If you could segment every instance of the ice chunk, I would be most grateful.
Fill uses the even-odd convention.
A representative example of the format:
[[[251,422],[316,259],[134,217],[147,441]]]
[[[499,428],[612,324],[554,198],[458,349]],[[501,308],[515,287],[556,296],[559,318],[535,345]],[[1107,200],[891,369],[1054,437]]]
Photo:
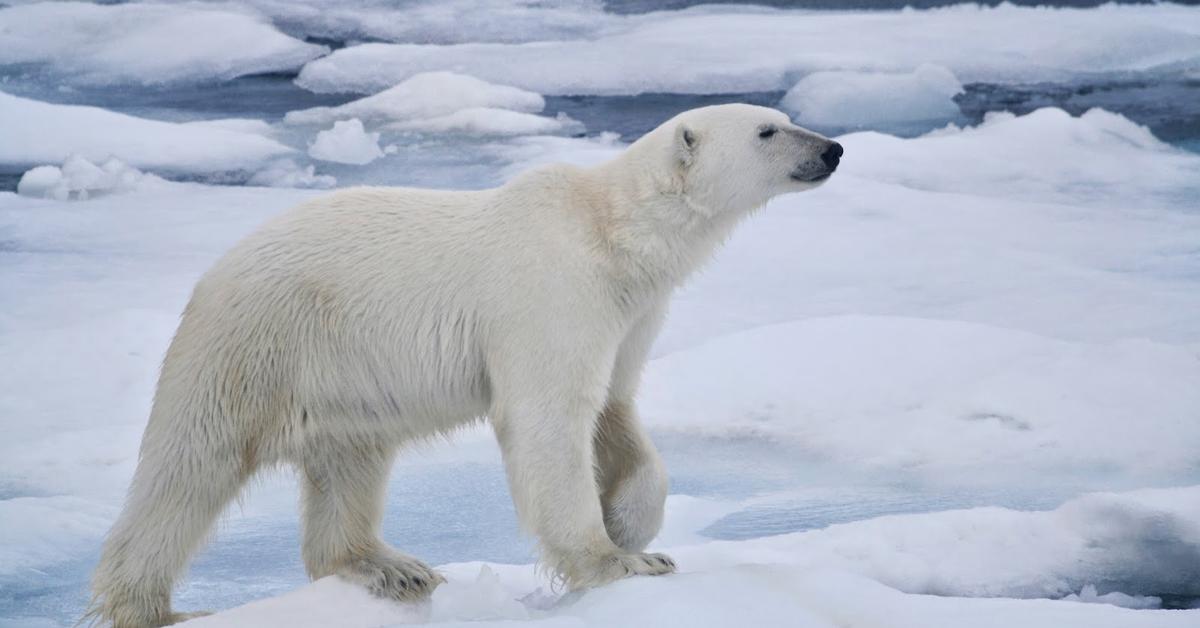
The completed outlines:
[[[1096,585],[1089,584],[1084,586],[1078,594],[1071,594],[1061,599],[1068,601],[1090,603],[1109,604],[1125,608],[1136,609],[1149,609],[1160,608],[1162,604],[1162,599],[1155,596],[1130,595],[1116,591],[1103,594],[1099,594]]]
[[[268,165],[253,175],[248,182],[249,185],[273,187],[308,188],[331,188],[337,184],[336,178],[330,175],[317,175],[312,164],[302,167],[291,159],[281,159]]]
[[[165,183],[162,179],[142,172],[125,164],[116,158],[111,158],[99,166],[78,155],[73,155],[64,162],[61,168],[50,166],[40,166],[26,172],[18,182],[17,190],[20,195],[66,200],[70,199],[85,200],[97,194],[128,191],[147,185],[160,185]]]
[[[893,125],[918,122],[948,122],[956,118],[960,112],[952,97],[962,92],[962,86],[950,71],[940,66],[924,64],[911,73],[818,72],[805,77],[787,92],[780,104],[781,108],[794,115],[799,124],[824,127],[852,128],[884,124]]]
[[[517,43],[468,43],[445,45],[372,43],[347,47],[305,65],[297,83],[317,92],[377,92],[423,71],[450,70],[548,95],[673,93],[734,93],[790,89],[798,77],[820,71],[909,72],[928,62],[949,68],[962,82],[1037,82],[1107,74],[1124,77],[1126,72],[1187,72],[1200,68],[1200,40],[1191,24],[1195,22],[1194,8],[1172,5],[1109,5],[1087,10],[1002,5],[995,7],[961,6],[938,9],[877,12],[810,12],[738,7],[700,7],[682,12],[659,12],[622,18],[588,38]],[[636,59],[635,63],[611,63],[612,59]]]
[[[184,124],[145,119],[88,106],[58,105],[18,97],[0,92],[0,161],[0,165],[26,167],[49,163],[61,163],[75,154],[96,164],[114,157],[136,168],[169,173],[206,173],[255,168],[267,160],[294,152],[291,148],[261,135],[209,125]]]
[[[67,83],[90,84],[136,83],[149,84],[227,79],[250,74],[291,70],[329,51],[327,47],[306,43],[283,34],[257,13],[230,5],[136,3],[105,5],[77,2],[53,2],[0,8],[0,66],[20,66],[24,72],[31,66]]]
[[[415,75],[379,93],[336,107],[322,107],[290,112],[285,117],[285,122],[292,124],[326,124],[330,121],[354,117],[366,122],[398,121],[435,118],[452,114],[463,109],[484,108],[510,110],[514,112],[535,113],[544,109],[545,101],[539,94],[504,85],[493,84],[470,76],[448,72],[429,72]]]
[[[417,119],[394,123],[385,127],[390,130],[415,131],[437,133],[456,133],[468,135],[494,136],[543,135],[560,133],[568,130],[583,131],[582,124],[562,114],[552,118],[502,109],[480,107],[460,110],[447,115],[424,119]]]
[[[308,151],[309,156],[319,160],[358,165],[363,165],[385,155],[378,143],[380,132],[366,132],[360,120],[353,118],[335,122],[331,129],[320,131]]]
[[[55,198],[59,200],[66,200],[67,195],[58,191],[63,181],[63,173],[59,167],[46,165],[33,168],[25,172],[18,182],[17,189],[18,194],[25,196]]]

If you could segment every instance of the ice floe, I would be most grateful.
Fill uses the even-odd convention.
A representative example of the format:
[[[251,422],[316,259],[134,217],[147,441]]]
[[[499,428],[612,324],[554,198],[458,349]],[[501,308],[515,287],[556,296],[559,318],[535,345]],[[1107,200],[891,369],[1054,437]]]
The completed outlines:
[[[416,121],[447,116],[465,109],[488,108],[524,113],[536,113],[543,110],[545,102],[541,95],[509,86],[493,84],[470,76],[448,72],[429,72],[415,75],[381,92],[335,107],[322,107],[290,112],[285,116],[285,122],[292,124],[318,124],[354,117],[366,122]]]
[[[0,8],[0,72],[7,74],[39,73],[57,81],[90,85],[125,84],[152,84],[222,80],[250,74],[292,70],[329,51],[327,47],[303,42],[280,32],[265,17],[237,5],[197,3],[175,4],[133,2],[113,5],[76,2],[48,2]]]
[[[1110,5],[1086,9],[1005,6],[966,5],[937,9],[870,12],[810,12],[724,6],[629,16],[587,38],[519,43],[404,44],[370,43],[346,47],[305,65],[297,81],[301,86],[319,92],[376,93],[420,72],[449,70],[547,95],[673,93],[730,93],[787,90],[806,74],[822,71],[911,72],[927,62],[947,67],[961,82],[1031,82],[1147,72],[1174,73],[1195,72],[1200,61],[1200,34],[1194,26],[1193,9],[1172,4]]]
[[[173,174],[198,174],[253,169],[270,159],[293,153],[294,149],[260,134],[227,128],[211,123],[177,123],[146,119],[89,106],[53,104],[19,97],[0,92],[0,135],[5,139],[0,144],[0,166],[25,167],[61,163],[74,154],[97,164],[114,157],[135,168]]]
[[[917,123],[947,123],[959,117],[961,111],[952,98],[962,92],[962,87],[954,75],[944,67],[926,64],[909,73],[875,73],[832,71],[817,72],[806,76],[788,91],[780,103],[780,108],[792,114],[799,124],[827,128],[859,128],[869,125],[899,125]]]

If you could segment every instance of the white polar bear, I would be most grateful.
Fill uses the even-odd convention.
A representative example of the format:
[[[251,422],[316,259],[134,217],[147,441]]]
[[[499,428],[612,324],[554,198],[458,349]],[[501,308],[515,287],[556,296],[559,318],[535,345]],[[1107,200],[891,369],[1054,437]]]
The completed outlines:
[[[240,242],[199,281],[165,359],[126,507],[107,539],[94,578],[93,618],[122,627],[160,626],[185,617],[170,610],[172,584],[225,506],[259,468],[285,462],[297,467],[303,486],[303,558],[311,578],[339,574],[393,600],[415,600],[427,595],[443,578],[419,561],[390,547],[379,536],[386,480],[397,446],[489,417],[500,445],[521,524],[539,540],[542,562],[571,588],[594,586],[634,574],[664,574],[675,568],[667,556],[641,552],[659,530],[668,483],[659,457],[637,418],[633,400],[646,354],[664,317],[671,291],[706,259],[739,219],[778,194],[814,188],[835,170],[841,145],[794,125],[779,111],[746,105],[722,105],[684,112],[635,142],[617,158],[592,168],[555,165],[524,173],[500,188],[478,192],[362,187],[339,191],[283,213]]]

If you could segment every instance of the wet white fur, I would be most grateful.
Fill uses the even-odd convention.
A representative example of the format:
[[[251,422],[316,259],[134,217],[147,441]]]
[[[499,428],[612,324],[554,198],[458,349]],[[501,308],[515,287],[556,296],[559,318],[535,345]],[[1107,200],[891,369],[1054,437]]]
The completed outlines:
[[[182,618],[169,609],[172,585],[224,507],[258,468],[285,462],[297,466],[304,486],[303,558],[312,578],[339,573],[384,596],[404,600],[424,597],[441,580],[428,567],[386,545],[378,536],[386,481],[396,447],[488,417],[501,446],[511,490],[523,527],[538,538],[543,563],[573,588],[597,585],[628,575],[665,573],[674,567],[665,556],[640,553],[659,530],[668,482],[660,459],[639,421],[633,404],[643,363],[664,316],[671,291],[706,259],[739,219],[775,195],[814,186],[788,178],[799,162],[817,159],[829,141],[795,127],[777,110],[727,104],[685,112],[640,139],[618,157],[593,169],[556,165],[524,173],[500,188],[478,192],[362,187],[339,191],[283,213],[240,242],[199,281],[166,357],[126,507],[106,541],[94,578],[93,618],[125,628],[169,623]],[[758,137],[763,124],[787,130],[768,141]]]

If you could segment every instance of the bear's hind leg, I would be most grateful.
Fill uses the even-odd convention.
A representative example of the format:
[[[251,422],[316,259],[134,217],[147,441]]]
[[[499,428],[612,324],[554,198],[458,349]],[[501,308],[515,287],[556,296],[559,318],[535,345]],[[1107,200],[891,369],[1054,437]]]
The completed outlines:
[[[168,625],[195,616],[171,611],[171,594],[174,582],[190,557],[202,544],[225,505],[237,495],[247,476],[243,461],[223,439],[208,437],[171,424],[172,417],[152,416],[143,444],[142,452],[124,509],[105,542],[93,579],[93,600],[88,616],[118,628],[139,628]],[[183,423],[189,427],[201,422]]]
[[[399,601],[416,601],[428,597],[443,578],[422,562],[390,547],[379,536],[385,498],[386,485],[394,452],[393,446],[380,444],[368,436],[354,442],[347,434],[340,437],[309,437],[299,465],[302,473],[304,507],[303,526],[303,556],[309,576],[314,579],[335,574],[364,586],[374,595]]]

